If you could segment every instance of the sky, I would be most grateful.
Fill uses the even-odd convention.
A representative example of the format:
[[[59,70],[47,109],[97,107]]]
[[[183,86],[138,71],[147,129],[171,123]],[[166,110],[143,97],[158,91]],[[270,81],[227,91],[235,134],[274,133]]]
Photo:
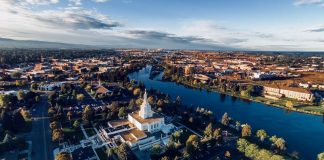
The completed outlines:
[[[91,45],[118,48],[157,48],[180,49],[247,50],[278,51],[324,51],[324,0],[0,0],[0,37],[18,40],[33,40]]]

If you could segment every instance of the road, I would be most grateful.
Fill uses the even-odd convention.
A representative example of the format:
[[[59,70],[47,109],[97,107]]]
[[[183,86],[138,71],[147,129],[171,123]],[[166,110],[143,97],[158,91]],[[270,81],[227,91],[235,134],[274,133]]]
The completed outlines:
[[[35,160],[53,160],[53,152],[51,140],[51,132],[49,127],[48,108],[48,104],[46,96],[42,96],[41,101],[39,104],[35,105],[35,111],[31,111],[33,120],[32,127],[33,127],[32,131],[28,137],[32,142],[32,159]]]

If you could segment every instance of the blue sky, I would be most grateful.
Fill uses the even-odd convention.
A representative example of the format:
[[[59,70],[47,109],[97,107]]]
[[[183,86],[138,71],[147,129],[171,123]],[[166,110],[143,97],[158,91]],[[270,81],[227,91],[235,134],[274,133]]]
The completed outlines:
[[[324,51],[324,0],[0,0],[0,37],[27,40],[35,40],[104,46],[113,47],[163,48],[214,49],[261,50]]]

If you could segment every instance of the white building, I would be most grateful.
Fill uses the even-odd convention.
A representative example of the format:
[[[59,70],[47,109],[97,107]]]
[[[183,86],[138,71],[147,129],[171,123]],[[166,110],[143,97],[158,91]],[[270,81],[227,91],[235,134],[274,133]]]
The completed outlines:
[[[135,112],[128,115],[128,121],[136,126],[136,128],[137,128],[142,131],[154,132],[159,131],[161,130],[163,125],[164,125],[164,117],[159,116],[156,114],[151,110],[151,106],[148,102],[147,99],[147,95],[146,90],[144,94],[144,99],[142,105],[140,106],[140,110],[139,112]]]
[[[169,136],[170,131],[175,127],[171,124],[166,125],[165,122],[164,117],[152,111],[151,106],[148,102],[147,97],[147,93],[145,90],[143,102],[140,107],[139,111],[128,114],[128,120],[122,120],[112,121],[108,122],[109,127],[112,127],[114,131],[107,134],[117,134],[114,138],[119,139],[127,144],[132,148],[136,148],[137,146],[140,150],[149,149],[152,145],[164,142],[167,142]],[[117,130],[117,128],[121,128]]]

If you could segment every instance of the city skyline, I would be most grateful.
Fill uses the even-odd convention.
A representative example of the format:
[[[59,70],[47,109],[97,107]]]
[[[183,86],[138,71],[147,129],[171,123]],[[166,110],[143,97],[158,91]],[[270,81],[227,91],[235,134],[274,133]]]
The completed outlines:
[[[308,51],[323,51],[324,36],[324,25],[321,21],[321,15],[324,15],[324,0],[285,0],[263,1],[254,0],[246,1],[241,0],[235,1],[227,1],[223,0],[215,1],[207,0],[203,2],[191,0],[186,1],[140,0],[15,0],[1,0],[0,19],[2,23],[0,27],[0,37],[21,40],[33,40],[79,44],[110,47],[151,48],[188,49],[255,50],[261,50]]]

